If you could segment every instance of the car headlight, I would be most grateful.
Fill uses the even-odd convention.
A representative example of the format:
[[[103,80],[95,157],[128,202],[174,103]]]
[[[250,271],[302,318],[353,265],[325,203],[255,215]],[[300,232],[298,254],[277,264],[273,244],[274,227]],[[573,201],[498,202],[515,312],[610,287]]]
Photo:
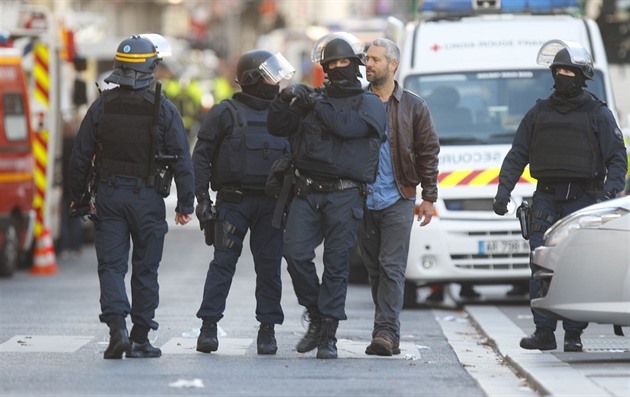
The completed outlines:
[[[575,213],[571,214],[557,222],[548,229],[544,236],[546,246],[556,246],[572,232],[576,230],[588,228],[592,229],[596,229],[610,221],[618,218],[630,212],[624,208],[616,207],[605,207],[588,210],[582,210]]]

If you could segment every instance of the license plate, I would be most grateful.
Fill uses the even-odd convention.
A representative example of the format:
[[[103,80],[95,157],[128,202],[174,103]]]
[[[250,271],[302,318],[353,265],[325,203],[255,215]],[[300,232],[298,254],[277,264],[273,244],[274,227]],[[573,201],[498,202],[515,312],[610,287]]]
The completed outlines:
[[[481,255],[490,254],[522,254],[529,253],[530,249],[528,241],[522,240],[524,241],[512,240],[496,240],[492,241],[479,241],[479,252]]]

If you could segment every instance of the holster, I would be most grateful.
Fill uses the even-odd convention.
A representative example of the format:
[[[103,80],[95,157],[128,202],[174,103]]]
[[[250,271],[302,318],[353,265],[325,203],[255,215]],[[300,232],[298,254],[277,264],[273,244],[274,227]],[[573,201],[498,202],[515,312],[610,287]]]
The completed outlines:
[[[529,225],[530,219],[530,208],[528,202],[524,200],[518,208],[517,207],[516,216],[520,223],[521,232],[524,239],[528,240],[530,236],[530,229]]]
[[[214,240],[215,234],[214,230],[215,228],[215,218],[204,221],[203,227],[204,237],[206,245],[211,246],[214,244]]]
[[[165,198],[169,196],[172,183],[173,179],[173,173],[170,167],[166,166],[167,167],[159,168],[156,176],[154,185],[155,189],[161,196]]]

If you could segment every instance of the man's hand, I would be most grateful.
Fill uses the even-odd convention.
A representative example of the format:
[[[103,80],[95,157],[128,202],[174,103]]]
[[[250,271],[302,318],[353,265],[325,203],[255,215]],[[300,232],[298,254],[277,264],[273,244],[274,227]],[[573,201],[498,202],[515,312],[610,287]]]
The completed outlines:
[[[502,216],[506,214],[508,212],[507,207],[509,200],[509,198],[500,197],[496,196],[494,200],[493,205],[493,210],[497,215],[501,215]]]
[[[418,209],[418,221],[420,221],[420,226],[424,226],[430,223],[434,212],[433,203],[429,201],[423,200],[420,205]]]
[[[176,213],[175,220],[176,225],[184,225],[191,221],[192,219],[192,218],[191,214],[186,214]]]

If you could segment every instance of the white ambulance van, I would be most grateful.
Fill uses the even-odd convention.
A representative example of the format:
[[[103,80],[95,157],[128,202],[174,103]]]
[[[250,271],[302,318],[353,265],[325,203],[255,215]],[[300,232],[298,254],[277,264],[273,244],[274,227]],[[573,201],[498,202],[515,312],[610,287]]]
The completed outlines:
[[[432,222],[424,227],[413,226],[406,275],[405,305],[416,304],[417,287],[446,283],[499,284],[526,283],[530,276],[528,242],[522,236],[514,211],[524,199],[530,202],[537,183],[526,170],[513,192],[508,214],[502,217],[493,213],[492,202],[497,190],[499,170],[521,119],[538,98],[546,98],[551,94],[553,82],[550,70],[536,64],[537,53],[542,44],[552,39],[580,42],[593,56],[595,73],[594,79],[587,82],[589,90],[607,104],[614,114],[615,105],[602,38],[595,22],[575,15],[579,10],[575,1],[447,1],[425,0],[420,20],[409,23],[397,32],[401,56],[397,79],[404,87],[420,95],[428,103],[440,140],[438,195]],[[527,3],[536,4],[537,9],[527,8]]]

